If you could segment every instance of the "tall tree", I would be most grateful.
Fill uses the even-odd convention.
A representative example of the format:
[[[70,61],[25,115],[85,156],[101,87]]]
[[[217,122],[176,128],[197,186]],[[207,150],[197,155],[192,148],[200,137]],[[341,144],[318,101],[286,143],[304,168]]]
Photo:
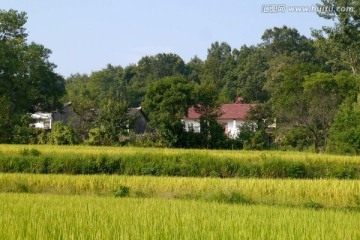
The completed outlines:
[[[10,142],[13,136],[13,131],[16,125],[20,124],[21,116],[29,112],[39,110],[47,111],[57,109],[60,105],[60,98],[64,93],[64,79],[59,75],[54,72],[56,66],[48,61],[51,51],[41,45],[33,43],[27,45],[27,34],[24,26],[27,21],[26,13],[13,10],[5,11],[0,9],[0,100],[3,111],[0,112],[0,142]]]
[[[201,84],[197,86],[197,93],[196,104],[194,107],[196,112],[200,114],[200,127],[202,143],[203,147],[210,148],[220,148],[219,143],[225,139],[224,130],[216,121],[217,117],[221,114],[220,110],[219,97],[219,93],[215,82],[207,80],[202,82]]]
[[[101,136],[100,142],[105,145],[118,144],[120,141],[122,136],[127,134],[127,132],[130,127],[131,121],[130,117],[128,113],[128,107],[126,102],[120,100],[116,101],[110,99],[103,103],[100,110],[99,117],[97,121],[98,128],[100,131],[100,138]]]
[[[330,129],[330,138],[329,143],[327,149],[332,152],[343,154],[360,154],[360,124],[359,126],[360,118],[360,98],[355,102],[345,102],[341,107],[335,118],[333,123]]]
[[[316,52],[311,40],[300,34],[296,28],[288,28],[286,25],[280,28],[276,27],[272,29],[267,29],[262,36],[263,43],[262,43],[271,58],[268,59],[267,63],[269,67],[266,73],[267,80],[264,87],[271,95],[273,91],[277,91],[277,86],[280,85],[283,80],[283,73],[285,69],[293,65],[307,63],[313,64],[318,62],[314,58]]]
[[[231,99],[235,99],[237,96],[241,96],[247,102],[264,102],[268,100],[268,93],[264,89],[264,85],[266,81],[266,73],[269,69],[268,60],[270,59],[269,55],[263,46],[242,46],[239,51],[236,52],[235,58],[237,63],[234,69],[237,79],[229,83],[229,89],[233,89],[234,91],[231,96]]]
[[[132,105],[140,105],[143,100],[147,90],[148,86],[154,82],[165,77],[178,76],[185,76],[186,72],[185,62],[178,55],[171,53],[160,53],[153,56],[146,56],[140,59],[135,69],[133,77],[131,78],[129,91],[131,92],[132,96]]]
[[[195,82],[199,84],[200,84],[201,80],[201,77],[203,73],[204,63],[199,57],[195,56],[186,64],[186,75],[188,80],[191,81]]]
[[[202,79],[205,81],[211,81],[215,83],[217,88],[219,92],[223,89],[227,82],[236,79],[232,74],[232,70],[235,66],[235,62],[230,45],[224,42],[220,43],[216,42],[211,44],[211,46],[208,50],[207,58],[204,65],[204,69]]]
[[[180,146],[181,136],[184,130],[181,120],[183,117],[187,115],[188,108],[193,104],[194,91],[194,87],[193,83],[188,83],[183,77],[166,77],[155,82],[150,85],[146,93],[145,99],[143,103],[144,109],[148,114],[150,119],[150,124],[154,130],[158,130],[159,133],[166,145],[171,146]]]
[[[322,4],[318,6],[323,9],[327,8],[332,10],[330,11],[321,11],[317,14],[326,19],[336,20],[334,27],[323,27],[322,31],[315,31],[314,36],[321,40],[323,43],[331,45],[331,51],[336,54],[332,55],[331,63],[339,65],[345,64],[351,70],[353,74],[358,74],[360,65],[360,4],[358,0],[322,0]],[[328,39],[326,42],[325,39],[322,35],[324,33],[327,35]]]

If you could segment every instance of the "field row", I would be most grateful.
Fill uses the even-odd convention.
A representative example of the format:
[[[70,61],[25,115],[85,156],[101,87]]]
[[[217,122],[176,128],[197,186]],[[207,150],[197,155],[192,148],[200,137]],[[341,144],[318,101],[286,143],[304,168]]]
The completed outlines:
[[[307,161],[343,162],[352,163],[356,163],[360,162],[360,156],[347,156],[339,155],[321,154],[306,152],[276,151],[268,151],[224,150],[187,149],[155,148],[125,147],[84,146],[82,145],[70,146],[48,145],[17,145],[13,144],[9,145],[4,144],[0,144],[0,153],[5,154],[18,154],[20,151],[36,149],[41,153],[47,155],[64,155],[73,154],[80,155],[100,155],[105,154],[109,156],[141,154],[150,155],[173,156],[182,156],[180,155],[196,156],[214,158],[225,158],[241,160],[252,160],[254,161],[265,158],[270,158],[275,157],[282,160]]]
[[[360,213],[356,212],[325,210],[317,211],[313,210],[278,207],[235,205],[178,200],[167,201],[159,199],[134,199],[130,198],[118,199],[106,197],[82,196],[63,196],[23,194],[0,194],[0,233],[3,239],[143,239],[259,239],[330,239],[360,239],[359,223]]]
[[[64,195],[85,195],[131,197],[144,198],[189,199],[229,203],[252,204],[307,207],[314,208],[343,208],[360,209],[360,181],[356,180],[301,180],[259,179],[235,179],[201,178],[164,177],[136,176],[98,175],[47,175],[25,174],[0,174],[0,192],[61,194]]]
[[[172,176],[194,177],[249,178],[288,178],[309,179],[326,178],[349,179],[360,179],[360,157],[343,157],[339,156],[275,152],[220,151],[163,149],[101,147],[93,148],[82,146],[70,147],[6,145],[0,145],[0,172],[9,173],[18,172],[22,173],[85,174],[102,174]]]

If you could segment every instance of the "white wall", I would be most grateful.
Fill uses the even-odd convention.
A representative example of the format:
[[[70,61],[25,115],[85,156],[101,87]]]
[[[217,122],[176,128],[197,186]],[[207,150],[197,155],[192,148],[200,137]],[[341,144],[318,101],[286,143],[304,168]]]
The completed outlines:
[[[29,125],[36,128],[45,129],[51,129],[52,127],[52,114],[50,113],[42,113],[38,112],[33,114],[32,114],[29,116],[33,119],[33,123]]]
[[[240,120],[219,120],[218,122],[224,126],[225,130],[225,134],[230,138],[236,138],[240,132],[239,129],[244,123],[244,121]]]
[[[194,132],[200,132],[200,122],[197,120],[184,119],[183,121],[185,126],[185,130],[188,131],[192,128],[193,128]]]
[[[218,123],[222,125],[225,129],[225,134],[230,138],[235,138],[238,136],[239,132],[239,127],[243,125],[244,123],[244,121],[240,120],[219,120]],[[200,123],[198,120],[194,120],[184,119],[183,121],[185,125],[185,130],[188,131],[192,126],[195,132],[200,132]]]

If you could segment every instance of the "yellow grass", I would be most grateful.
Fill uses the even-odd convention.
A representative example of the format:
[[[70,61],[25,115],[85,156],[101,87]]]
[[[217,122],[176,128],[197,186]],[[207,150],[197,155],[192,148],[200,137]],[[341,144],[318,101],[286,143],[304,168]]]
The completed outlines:
[[[330,208],[360,207],[360,180],[298,180],[266,179],[232,179],[198,178],[162,177],[134,176],[98,175],[78,175],[74,176],[64,175],[45,175],[23,174],[0,174],[0,192],[25,192],[59,194],[104,195],[111,195],[122,186],[129,186],[131,196],[159,198],[189,198],[205,200],[210,196],[220,192],[226,194],[236,192],[244,195],[256,203],[272,205],[301,206],[310,202],[315,202]]]
[[[352,162],[360,163],[360,156],[345,156],[325,154],[320,154],[305,152],[281,151],[256,151],[234,150],[208,150],[186,149],[151,148],[125,147],[106,147],[84,146],[67,146],[45,145],[6,145],[2,144],[0,147],[0,154],[11,153],[18,154],[20,149],[38,149],[42,154],[51,155],[59,155],[75,154],[94,155],[105,154],[110,156],[122,154],[147,153],[152,154],[174,155],[189,154],[198,154],[211,157],[232,158],[241,160],[242,159],[251,159],[270,158],[275,157],[286,160],[327,161],[331,162],[335,161]]]

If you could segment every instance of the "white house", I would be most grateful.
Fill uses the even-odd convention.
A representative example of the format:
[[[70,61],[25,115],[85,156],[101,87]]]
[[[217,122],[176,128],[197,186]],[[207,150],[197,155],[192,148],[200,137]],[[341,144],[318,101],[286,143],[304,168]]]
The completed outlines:
[[[239,128],[245,123],[245,119],[248,112],[251,108],[255,106],[255,104],[245,104],[242,98],[238,98],[235,103],[231,104],[222,104],[220,107],[220,114],[217,119],[218,123],[220,123],[224,128],[225,134],[230,138],[236,138],[239,133]],[[200,113],[196,112],[194,107],[188,108],[188,113],[187,117],[184,117],[183,120],[186,130],[188,131],[192,128],[196,132],[200,132]]]
[[[33,123],[29,125],[31,125],[33,127],[41,129],[51,129],[52,125],[52,113],[47,113],[37,112],[32,114],[29,116],[33,119]]]
[[[51,130],[52,128],[53,123],[60,121],[67,125],[68,121],[74,114],[71,107],[71,102],[67,102],[69,103],[65,103],[61,112],[57,111],[45,113],[46,112],[36,112],[30,115],[32,121],[33,122],[29,125],[35,128],[42,129]]]
[[[55,111],[51,113],[36,112],[30,115],[32,122],[30,126],[41,129],[51,130],[53,126],[53,123],[57,122],[61,122],[66,125],[75,120],[75,125],[80,123],[76,122],[76,113],[74,112],[70,102],[64,104],[62,111]],[[147,115],[143,112],[141,107],[136,108],[128,108],[128,114],[134,121],[129,131],[132,130],[136,134],[142,134],[146,131],[147,127],[148,120]]]

